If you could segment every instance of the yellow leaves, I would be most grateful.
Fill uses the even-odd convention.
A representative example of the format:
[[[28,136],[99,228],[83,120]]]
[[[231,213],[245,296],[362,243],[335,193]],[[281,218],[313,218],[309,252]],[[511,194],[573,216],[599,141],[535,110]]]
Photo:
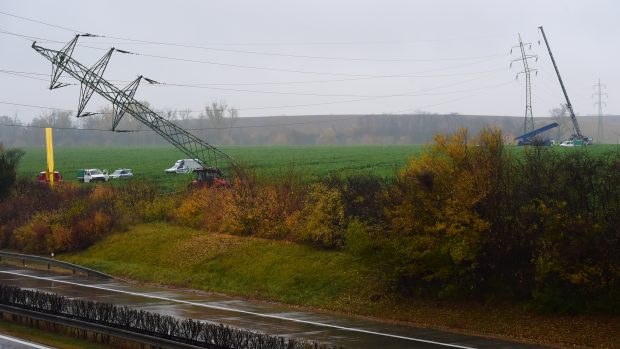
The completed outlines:
[[[408,277],[418,278],[427,281],[452,279],[476,267],[476,262],[482,243],[482,238],[490,229],[491,225],[476,212],[477,207],[493,189],[494,179],[505,158],[500,131],[488,129],[483,131],[476,137],[470,138],[466,130],[462,130],[450,135],[436,135],[435,142],[420,157],[412,159],[398,177],[398,182],[391,194],[392,205],[386,209],[386,215],[390,222],[401,261]]]
[[[304,209],[300,213],[300,218],[296,227],[296,231],[301,240],[309,241],[323,247],[338,247],[342,246],[343,241],[343,231],[345,227],[345,217],[344,206],[340,192],[337,189],[329,188],[324,184],[316,184],[311,187]]]
[[[53,217],[53,213],[47,212],[43,212],[34,215],[28,223],[16,229],[14,235],[15,243],[19,250],[29,253],[42,253],[47,252],[46,241],[51,232],[51,225]]]

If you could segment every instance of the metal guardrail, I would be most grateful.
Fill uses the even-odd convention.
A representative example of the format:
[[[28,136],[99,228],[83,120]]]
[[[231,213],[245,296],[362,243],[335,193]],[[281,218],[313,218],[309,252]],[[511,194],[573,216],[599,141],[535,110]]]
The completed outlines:
[[[0,315],[3,313],[11,314],[28,318],[32,320],[49,322],[68,327],[100,334],[125,340],[139,344],[141,348],[190,349],[205,349],[205,347],[200,347],[185,343],[177,342],[167,339],[122,329],[112,327],[101,324],[93,323],[56,315],[44,313],[3,304],[0,304]]]
[[[51,269],[51,266],[55,266],[64,269],[70,270],[74,273],[79,272],[86,274],[88,276],[93,276],[110,279],[115,278],[111,276],[101,272],[74,264],[50,258],[40,256],[32,255],[10,252],[0,251],[0,262],[2,262],[3,258],[17,260],[21,260],[23,266],[26,266],[26,261],[38,263],[42,264],[46,264],[48,269]]]

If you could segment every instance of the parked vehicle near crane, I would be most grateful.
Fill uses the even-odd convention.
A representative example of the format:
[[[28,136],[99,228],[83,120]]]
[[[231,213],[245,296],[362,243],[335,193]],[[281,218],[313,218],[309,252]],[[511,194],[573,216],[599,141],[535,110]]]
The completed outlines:
[[[123,168],[119,169],[118,169],[111,173],[109,176],[110,179],[116,179],[129,178],[133,177],[133,173],[131,169]]]
[[[177,160],[173,166],[169,168],[164,170],[165,173],[170,174],[176,173],[178,174],[182,173],[183,174],[191,173],[196,170],[202,169],[204,168],[199,159],[181,159]]]
[[[50,182],[51,177],[49,172],[45,171],[41,171],[36,177],[37,182],[41,183],[45,183],[49,184]],[[53,171],[53,182],[56,183],[61,183],[63,182],[63,178],[61,174],[57,171]]]
[[[94,182],[107,182],[109,178],[107,171],[94,168],[95,169],[81,169],[77,171],[77,178],[79,182],[87,183]]]

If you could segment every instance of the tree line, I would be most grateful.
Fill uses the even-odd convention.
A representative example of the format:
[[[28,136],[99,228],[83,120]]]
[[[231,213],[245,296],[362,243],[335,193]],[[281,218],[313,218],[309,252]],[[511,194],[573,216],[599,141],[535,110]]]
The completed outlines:
[[[523,133],[523,118],[493,116],[489,115],[472,116],[455,114],[441,115],[421,112],[409,115],[311,115],[299,116],[239,117],[239,111],[223,102],[216,102],[206,106],[199,114],[188,110],[158,110],[158,114],[212,144],[217,145],[298,145],[327,144],[420,144],[432,142],[434,134],[454,132],[463,127],[475,132],[491,125],[502,129],[508,141]],[[60,146],[168,146],[167,142],[147,127],[126,114],[116,130],[133,132],[110,132],[113,121],[113,109],[103,107],[94,115],[77,119],[70,111],[53,111],[41,114],[28,123],[22,121],[15,117],[0,116],[0,138],[6,146],[17,147],[42,146],[44,142],[42,127],[55,127],[55,145]],[[562,127],[547,133],[548,138],[563,139],[569,136],[572,130],[568,118],[556,113],[550,118],[539,118],[538,127],[556,120]]]

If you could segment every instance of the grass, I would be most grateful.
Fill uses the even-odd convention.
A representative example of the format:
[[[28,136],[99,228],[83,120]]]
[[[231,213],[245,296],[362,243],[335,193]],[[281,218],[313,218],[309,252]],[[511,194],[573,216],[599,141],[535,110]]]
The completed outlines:
[[[443,302],[412,298],[403,298],[383,286],[376,271],[364,266],[345,252],[321,250],[286,242],[208,233],[161,223],[134,226],[126,232],[113,234],[83,252],[60,256],[64,260],[94,268],[107,273],[140,281],[219,292],[234,295],[268,300],[378,318],[388,321],[403,321],[418,326],[565,347],[572,346],[613,348],[620,342],[620,322],[617,317],[587,315],[567,316],[535,314],[515,304],[486,304],[474,302]]]
[[[301,245],[285,242],[217,234],[209,234],[191,229],[163,224],[150,224],[133,227],[129,233],[113,234],[82,253],[63,256],[66,260],[117,275],[143,281],[155,281],[167,284],[239,295],[273,299],[287,303],[320,306],[341,301],[344,296],[368,285],[367,271],[360,267],[351,256],[342,252],[324,251]]]
[[[385,177],[392,177],[398,169],[402,168],[410,158],[418,155],[423,150],[424,145],[357,145],[353,146],[226,146],[221,149],[238,161],[255,170],[259,176],[280,178],[291,170],[304,181],[313,181],[332,174],[343,175],[371,173]],[[76,170],[83,168],[94,168],[107,169],[111,172],[116,169],[126,167],[134,170],[134,180],[149,180],[158,183],[163,187],[170,188],[186,185],[192,180],[192,175],[165,175],[163,170],[170,167],[178,159],[187,158],[184,154],[172,147],[133,148],[127,147],[88,147],[84,148],[55,148],[55,168],[61,172],[67,181],[77,181]],[[46,167],[45,150],[41,148],[25,148],[26,153],[19,166],[18,173],[21,177],[32,178]],[[595,145],[587,147],[587,151],[598,153],[620,149],[617,145]],[[563,148],[556,147],[556,151],[575,151],[582,148]],[[518,154],[524,147],[510,147]]]
[[[422,150],[422,145],[390,146],[235,146],[221,147],[225,152],[238,161],[255,170],[258,175],[268,177],[280,177],[292,170],[308,182],[330,174],[374,173],[381,176],[393,176],[396,170],[404,165],[409,158],[418,154]],[[192,175],[165,175],[164,169],[171,167],[176,160],[188,157],[173,147],[134,148],[102,147],[92,147],[88,148],[55,148],[55,167],[64,177],[66,181],[77,181],[76,170],[83,168],[93,168],[108,169],[110,172],[118,168],[130,168],[134,170],[134,179],[150,180],[169,188],[188,184],[192,180]],[[19,164],[18,175],[27,178],[32,178],[46,167],[45,148],[24,148],[26,153]]]
[[[107,349],[109,346],[84,340],[74,338],[56,333],[46,331],[35,328],[1,320],[0,321],[0,333],[36,343],[56,348],[65,349]]]

